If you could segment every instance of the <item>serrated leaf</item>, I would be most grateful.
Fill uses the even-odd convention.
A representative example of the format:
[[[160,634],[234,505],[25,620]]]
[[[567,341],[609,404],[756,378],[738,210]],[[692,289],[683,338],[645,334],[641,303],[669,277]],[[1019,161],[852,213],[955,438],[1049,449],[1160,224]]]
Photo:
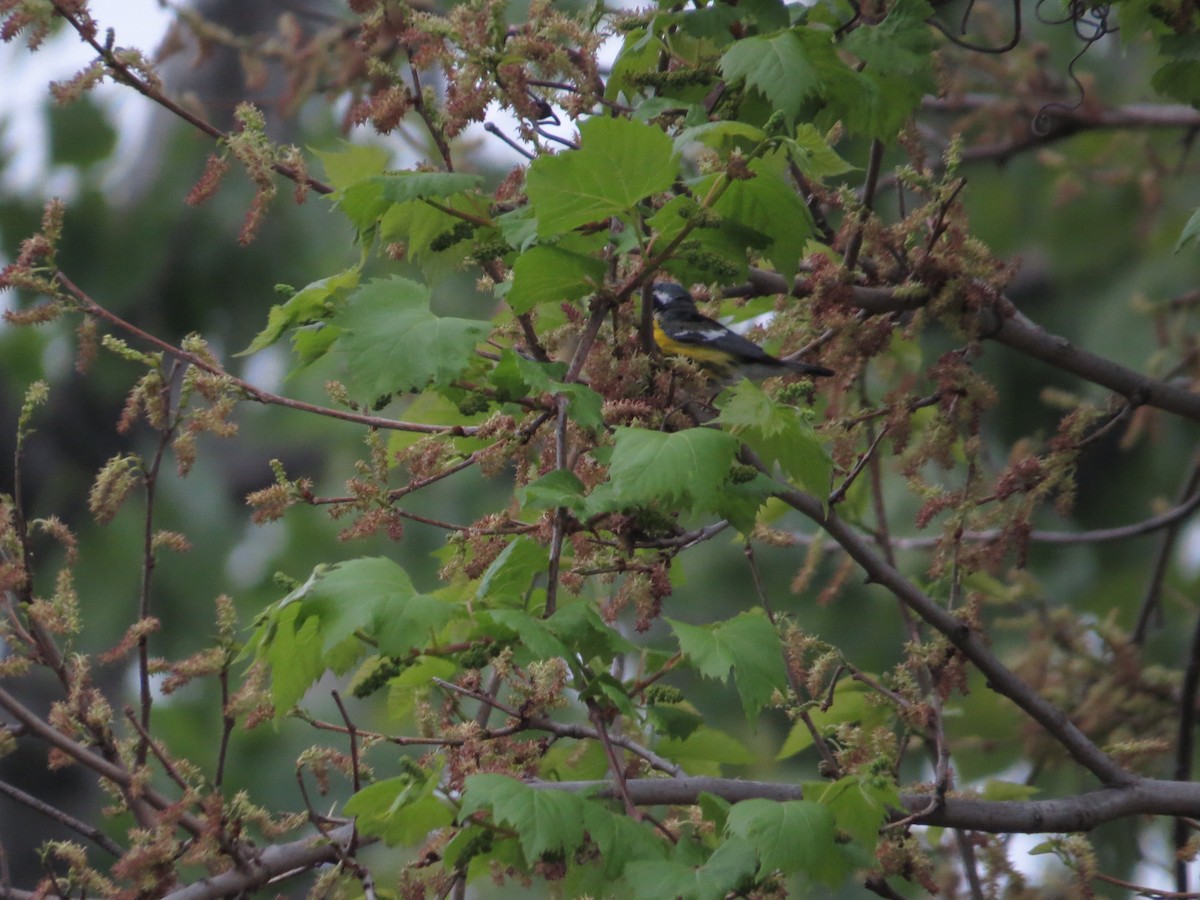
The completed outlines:
[[[805,800],[778,802],[762,799],[750,799],[734,805],[727,818],[726,833],[743,838],[756,848],[759,861],[759,875],[764,877],[775,871],[790,874],[800,872],[814,874],[823,858],[834,850],[835,822],[832,812],[819,804]]]
[[[538,218],[538,233],[544,236],[558,234],[629,210],[646,197],[668,189],[676,178],[677,168],[670,138],[658,128],[629,120],[596,116],[580,125],[581,149],[540,157],[531,164],[526,179],[527,194]]]
[[[340,149],[333,151],[313,150],[314,154],[322,164],[326,179],[335,189],[341,190],[356,182],[369,177],[381,174],[387,166],[391,155],[387,149],[381,146],[343,143]]]
[[[695,626],[673,620],[667,620],[679,642],[681,650],[704,676],[726,681],[731,671],[747,717],[751,719],[767,704],[776,690],[787,691],[787,679],[779,636],[775,628],[761,611],[754,610],[742,613],[732,619],[706,626]]]
[[[883,21],[872,26],[855,30],[847,35],[841,47],[857,56],[865,64],[855,79],[841,78],[834,81],[834,88],[841,87],[840,100],[848,128],[884,140],[891,140],[920,104],[922,97],[936,89],[933,62],[934,40],[926,22],[933,9],[923,0],[897,0]],[[857,91],[847,89],[856,80],[860,83]]]
[[[481,578],[476,593],[476,598],[489,604],[521,607],[535,577],[545,572],[548,564],[549,555],[547,549],[528,536],[520,535],[511,541],[488,567]]]
[[[603,427],[603,399],[600,394],[585,385],[574,383],[565,383],[560,380],[566,373],[567,364],[559,362],[546,363],[528,359],[506,348],[501,353],[501,358],[489,375],[489,379],[499,392],[499,397],[504,400],[514,400],[527,395],[535,396],[542,393],[561,394],[568,399],[568,415],[576,424],[593,431]]]
[[[864,857],[873,860],[880,829],[887,819],[890,808],[898,808],[900,804],[899,793],[894,783],[873,777],[846,776],[835,782],[806,782],[801,785],[804,798],[829,808],[834,816],[837,828],[849,834],[859,846]]]
[[[382,839],[388,846],[410,846],[424,840],[431,831],[451,824],[454,819],[451,809],[431,794],[433,783],[426,781],[416,781],[410,776],[400,776],[369,785],[356,793],[346,802],[345,813],[356,818],[357,828],[364,834]]]
[[[416,648],[433,644],[436,635],[455,615],[456,611],[453,606],[433,596],[416,594],[402,604],[391,603],[386,614],[374,629],[379,651],[392,656],[401,656]]]
[[[661,900],[668,897],[684,900],[721,900],[753,876],[758,863],[753,848],[746,840],[731,838],[720,844],[706,862],[698,867],[680,859],[680,847],[691,842],[681,842],[673,859],[658,861],[636,861],[629,864],[624,871],[624,880],[637,900]]]
[[[517,313],[527,312],[540,304],[577,300],[593,292],[603,280],[606,264],[603,260],[550,246],[535,246],[521,254],[514,263],[512,285],[505,298],[510,308]]]
[[[666,433],[618,426],[615,430],[615,440],[609,471],[615,501],[626,506],[659,505],[669,510],[702,511],[715,509],[719,504],[721,490],[729,474],[739,443],[729,435],[712,429],[695,428],[673,433]]]
[[[584,485],[574,473],[566,470],[554,470],[523,487],[517,488],[517,497],[521,510],[541,510],[565,507],[579,513],[585,505]]]
[[[583,843],[586,799],[563,791],[548,789],[534,789],[513,778],[501,775],[480,774],[469,776],[464,786],[460,814],[460,821],[485,808],[491,808],[493,820],[517,831],[526,861],[531,866],[546,853],[569,855]]]
[[[543,619],[518,609],[495,609],[479,614],[483,624],[492,623],[501,629],[499,636],[508,641],[516,639],[518,643],[515,650],[519,661],[564,658],[571,662],[574,658],[571,649],[550,630]]]
[[[752,764],[757,760],[741,741],[726,733],[705,725],[701,725],[682,739],[665,738],[655,745],[656,752],[674,762],[686,764],[690,775],[719,775],[721,765],[734,765],[743,766]]]
[[[395,205],[426,198],[447,198],[479,186],[482,181],[481,176],[459,173],[405,172],[388,175],[373,175],[346,185],[335,197],[339,206],[359,231],[364,231],[373,225]]]
[[[792,187],[774,171],[772,162],[764,159],[750,160],[748,167],[754,178],[733,180],[713,207],[726,221],[767,236],[769,240],[765,253],[781,276],[790,281],[794,276],[805,246],[814,232],[812,216],[805,203]]]
[[[406,572],[391,559],[365,558],[317,568],[305,583],[261,614],[248,647],[271,666],[272,697],[279,715],[286,713],[326,669],[343,672],[367,651],[367,644],[357,638],[360,633],[377,641],[383,654],[400,655],[425,641],[455,615],[455,608],[441,601],[417,594]]]
[[[605,874],[610,877],[618,877],[628,864],[635,860],[654,860],[666,857],[666,849],[649,824],[636,822],[624,813],[615,813],[596,802],[585,802],[583,806],[584,822],[588,835],[599,851],[600,864]]]
[[[354,289],[359,284],[360,272],[356,267],[313,282],[298,291],[284,303],[273,306],[269,312],[267,325],[238,356],[250,355],[276,342],[288,328],[328,317],[349,291]]]
[[[375,280],[361,288],[350,298],[347,309],[335,319],[344,332],[338,339],[336,347],[344,356],[350,371],[350,384],[357,393],[372,398],[392,393],[423,389],[431,384],[445,385],[459,375],[474,359],[474,346],[488,334],[489,324],[481,321],[436,316],[429,309],[429,290],[423,285],[397,276],[384,280]]]
[[[832,459],[812,425],[800,410],[772,399],[758,386],[744,379],[725,396],[717,421],[750,447],[768,464],[778,464],[787,475],[822,500],[828,496],[831,484],[833,467]]]
[[[855,170],[857,167],[846,161],[831,147],[815,126],[809,123],[802,123],[797,126],[795,137],[788,144],[789,156],[806,176],[818,180]]]
[[[777,109],[783,112],[789,124],[793,122],[805,101],[820,89],[822,82],[822,69],[838,65],[830,34],[800,28],[783,30],[772,35],[750,37],[736,42],[725,52],[720,61],[721,72],[729,82],[743,82],[760,93]]]

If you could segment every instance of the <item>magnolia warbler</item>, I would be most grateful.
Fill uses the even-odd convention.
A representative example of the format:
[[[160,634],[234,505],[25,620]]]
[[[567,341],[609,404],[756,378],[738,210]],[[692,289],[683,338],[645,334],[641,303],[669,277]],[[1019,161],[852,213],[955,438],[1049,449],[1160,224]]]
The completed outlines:
[[[790,372],[812,376],[831,376],[835,372],[822,366],[776,358],[751,341],[699,312],[691,294],[678,284],[662,282],[652,288],[654,315],[653,338],[663,354],[682,356],[695,362],[712,375],[726,382],[739,378],[761,379]]]

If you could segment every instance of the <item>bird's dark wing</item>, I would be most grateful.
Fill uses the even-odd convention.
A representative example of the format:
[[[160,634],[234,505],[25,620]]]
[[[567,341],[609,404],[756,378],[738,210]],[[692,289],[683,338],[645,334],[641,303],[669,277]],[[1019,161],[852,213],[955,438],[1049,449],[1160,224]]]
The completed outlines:
[[[738,359],[746,362],[775,363],[780,362],[753,342],[716,321],[698,313],[673,317],[671,333],[671,337],[680,343],[703,345],[729,353]]]

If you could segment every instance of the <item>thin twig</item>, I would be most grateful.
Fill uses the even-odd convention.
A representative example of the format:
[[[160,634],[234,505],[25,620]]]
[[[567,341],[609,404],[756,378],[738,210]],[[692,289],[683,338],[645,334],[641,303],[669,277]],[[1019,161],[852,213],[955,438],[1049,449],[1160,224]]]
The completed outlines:
[[[229,700],[229,670],[233,660],[228,653],[218,675],[221,695],[221,707],[222,729],[219,745],[217,761],[214,777],[214,787],[219,792],[222,787],[230,742],[235,723],[235,717],[230,713]]]
[[[1174,776],[1179,781],[1191,781],[1195,741],[1196,715],[1196,700],[1200,685],[1200,616],[1194,627],[1180,693]],[[1178,820],[1174,823],[1173,836],[1176,852],[1175,877],[1177,891],[1188,891],[1188,865],[1181,852],[1190,838],[1188,824]]]
[[[98,829],[84,822],[7,782],[0,780],[0,792],[17,802],[65,826],[92,841],[116,858],[122,857],[126,850]]]
[[[843,259],[844,269],[850,273],[856,267],[864,236],[866,222],[873,205],[885,148],[882,140],[874,139],[871,145],[864,185],[862,192],[862,207],[857,218],[855,229],[848,240]]]
[[[1166,530],[1161,537],[1150,579],[1144,592],[1132,638],[1137,645],[1144,643],[1152,615],[1159,607],[1162,587],[1184,518],[1186,514],[1167,522]],[[1191,469],[1176,498],[1176,510],[1200,504],[1200,451],[1194,455]]]
[[[54,9],[102,59],[114,80],[128,86],[213,139],[223,143],[229,141],[229,135],[194,113],[173,101],[154,87],[119,59],[112,49],[98,42],[93,34],[76,16],[70,4],[54,0]],[[308,176],[301,177],[294,168],[273,161],[271,169],[282,176],[322,194],[332,193],[333,187]]]
[[[154,517],[158,477],[165,452],[176,432],[184,410],[178,408],[171,414],[171,388],[183,364],[178,360],[174,360],[170,373],[164,377],[160,390],[160,401],[169,418],[159,436],[150,466],[142,473],[145,492],[145,511],[143,526],[142,568],[138,599],[138,621],[143,622],[150,617],[152,582],[157,560],[154,545]],[[149,735],[153,697],[150,675],[149,635],[144,632],[138,636],[137,649],[141,732],[145,735],[139,740],[135,755],[138,767],[145,764],[150,744]]]
[[[949,640],[984,675],[992,689],[1007,697],[1034,719],[1080,764],[1108,786],[1122,786],[1140,782],[1139,776],[1129,772],[1082,733],[1062,710],[1047,700],[1003,664],[990,648],[985,638],[949,612],[905,577],[873,548],[852,526],[845,522],[832,510],[826,510],[821,500],[790,488],[780,488],[776,496],[824,528],[863,569],[871,580],[886,589],[899,601]]]
[[[349,739],[352,770],[352,780],[353,790],[357,793],[361,788],[358,742],[358,733],[346,709],[340,694],[337,690],[332,690],[332,696],[346,727]]]
[[[138,339],[179,360],[225,380],[251,400],[266,405],[275,405],[382,429],[455,436],[472,436],[478,431],[476,426],[453,425],[449,426],[399,421],[316,405],[286,397],[253,386],[200,356],[182,349],[162,340],[119,317],[102,306],[71,281],[65,273],[58,271],[54,276],[71,294],[84,312],[106,321]]]

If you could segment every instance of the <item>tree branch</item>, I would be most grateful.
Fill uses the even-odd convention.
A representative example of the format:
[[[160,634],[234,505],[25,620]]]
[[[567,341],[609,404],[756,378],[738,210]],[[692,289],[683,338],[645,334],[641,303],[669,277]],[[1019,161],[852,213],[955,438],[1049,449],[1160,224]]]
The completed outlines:
[[[1140,781],[1138,776],[1127,771],[1086,737],[1070,720],[1064,712],[1046,700],[1004,665],[991,651],[982,637],[923,592],[878,554],[856,530],[833,512],[826,513],[822,501],[798,491],[782,488],[776,496],[823,527],[866,572],[870,581],[881,585],[950,641],[973,664],[985,675],[989,687],[1007,697],[1045,728],[1075,759],[1107,785],[1128,785]]]
[[[1130,784],[1090,791],[1066,798],[1020,801],[990,801],[949,795],[940,808],[928,811],[930,795],[925,793],[904,793],[901,797],[903,809],[891,811],[893,819],[902,819],[920,811],[916,824],[992,833],[1044,833],[1089,831],[1112,820],[1139,815],[1187,816],[1200,807],[1200,783],[1145,779]],[[798,785],[709,777],[688,777],[675,779],[647,778],[626,780],[628,792],[637,805],[694,805],[702,793],[712,794],[731,802],[760,798],[783,802],[803,799],[803,791]],[[617,787],[608,781],[574,781],[556,782],[530,781],[531,788],[590,793],[594,796],[617,798]]]
[[[244,868],[231,870],[202,880],[166,895],[167,900],[214,900],[228,896],[235,896],[269,884],[280,877],[307,871],[319,865],[336,862],[349,848],[355,832],[353,822],[333,828],[323,836],[312,836],[284,844],[267,847],[259,855],[248,860]],[[359,845],[372,842],[359,838]]]
[[[83,312],[106,321],[132,336],[185,363],[196,367],[217,377],[225,379],[250,399],[265,405],[276,405],[382,429],[406,431],[428,434],[448,434],[456,436],[470,436],[478,430],[475,426],[454,425],[450,426],[396,421],[382,417],[365,415],[348,411],[319,406],[279,395],[253,386],[200,356],[177,347],[142,330],[103,307],[70,280],[64,272],[57,271],[55,277],[75,299]]]

